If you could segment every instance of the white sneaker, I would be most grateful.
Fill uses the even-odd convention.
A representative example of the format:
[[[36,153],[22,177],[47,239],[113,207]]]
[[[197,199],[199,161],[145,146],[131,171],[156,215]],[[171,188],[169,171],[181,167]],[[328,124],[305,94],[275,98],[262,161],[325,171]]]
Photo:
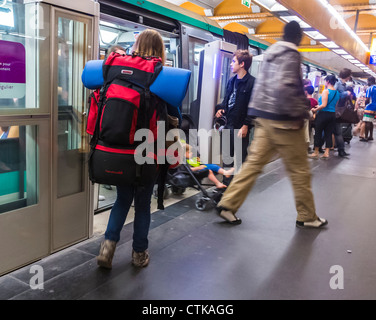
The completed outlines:
[[[306,222],[296,221],[296,227],[303,228],[320,228],[328,224],[328,222],[326,219],[318,217],[319,218],[314,221],[310,222]]]

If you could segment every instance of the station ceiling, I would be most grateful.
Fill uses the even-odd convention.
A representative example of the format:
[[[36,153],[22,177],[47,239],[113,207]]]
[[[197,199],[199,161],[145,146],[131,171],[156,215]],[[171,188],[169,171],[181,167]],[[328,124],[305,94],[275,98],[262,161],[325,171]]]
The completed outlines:
[[[313,0],[309,1],[295,0],[248,0],[250,8],[243,4],[243,0],[164,0],[200,15],[214,20],[224,29],[245,34],[250,38],[269,46],[282,38],[284,25],[291,19],[299,21],[305,33],[303,40],[299,49],[306,60],[330,70],[337,72],[344,67],[350,68],[358,78],[365,78],[371,75],[375,75],[376,68],[369,64],[370,50],[373,38],[376,37],[376,0]]]

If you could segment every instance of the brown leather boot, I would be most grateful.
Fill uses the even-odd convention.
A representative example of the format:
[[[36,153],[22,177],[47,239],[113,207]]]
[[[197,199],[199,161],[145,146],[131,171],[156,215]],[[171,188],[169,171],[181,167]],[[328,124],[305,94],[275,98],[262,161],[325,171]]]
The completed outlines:
[[[112,261],[116,247],[117,242],[109,240],[104,240],[106,241],[102,242],[99,254],[97,257],[97,264],[102,267],[109,269],[113,268],[112,267]]]

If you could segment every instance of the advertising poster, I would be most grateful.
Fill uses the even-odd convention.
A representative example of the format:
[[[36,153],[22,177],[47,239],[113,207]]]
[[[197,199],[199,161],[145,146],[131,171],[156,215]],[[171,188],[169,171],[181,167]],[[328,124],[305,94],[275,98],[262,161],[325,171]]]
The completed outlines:
[[[21,43],[0,40],[0,99],[7,99],[22,98],[25,96],[26,82],[26,72],[25,59],[26,55],[25,48]]]

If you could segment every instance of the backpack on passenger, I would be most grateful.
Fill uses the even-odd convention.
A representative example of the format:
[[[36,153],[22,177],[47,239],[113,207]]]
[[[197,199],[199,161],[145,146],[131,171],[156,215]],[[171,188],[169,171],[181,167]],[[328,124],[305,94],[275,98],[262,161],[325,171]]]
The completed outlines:
[[[104,84],[102,88],[96,90],[90,95],[87,128],[87,133],[93,135],[90,143],[91,149],[89,160],[89,178],[94,183],[113,185],[125,185],[135,183],[141,185],[149,183],[156,178],[158,172],[157,157],[155,149],[157,137],[157,121],[165,121],[167,117],[166,103],[150,92],[149,88],[163,68],[161,58],[153,57],[147,58],[134,55],[122,55],[118,53],[111,53],[103,65],[103,72]],[[148,133],[141,142],[134,138],[138,129],[149,129]],[[152,144],[151,152],[146,147],[141,154],[136,148],[142,143]]]

